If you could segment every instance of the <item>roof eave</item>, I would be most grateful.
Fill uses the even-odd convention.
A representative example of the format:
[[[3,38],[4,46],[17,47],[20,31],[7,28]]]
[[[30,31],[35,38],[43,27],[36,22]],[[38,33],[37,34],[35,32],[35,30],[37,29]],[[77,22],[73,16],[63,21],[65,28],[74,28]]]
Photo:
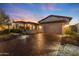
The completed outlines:
[[[61,17],[68,18],[70,22],[72,19],[72,17],[62,16],[58,16]],[[44,20],[48,18],[49,17],[53,16],[55,15],[50,15],[45,18],[39,21],[39,23]],[[55,17],[57,17],[56,14]]]

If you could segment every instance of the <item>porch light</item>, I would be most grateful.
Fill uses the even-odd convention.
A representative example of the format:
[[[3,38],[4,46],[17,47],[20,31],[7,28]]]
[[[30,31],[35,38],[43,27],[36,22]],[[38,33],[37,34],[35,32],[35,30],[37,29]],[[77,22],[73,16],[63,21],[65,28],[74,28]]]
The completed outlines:
[[[42,29],[42,26],[39,26],[39,29]]]

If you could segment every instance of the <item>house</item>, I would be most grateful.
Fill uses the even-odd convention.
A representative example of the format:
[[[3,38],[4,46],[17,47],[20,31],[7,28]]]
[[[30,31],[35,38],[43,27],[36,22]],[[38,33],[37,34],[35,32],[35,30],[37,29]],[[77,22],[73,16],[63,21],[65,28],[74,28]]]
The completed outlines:
[[[50,15],[45,18],[39,21],[39,22],[43,29],[43,32],[48,33],[60,34],[64,34],[64,27],[69,24],[69,23],[72,18],[72,17],[63,16],[55,15]]]
[[[8,27],[9,29],[19,29],[22,30],[22,31],[25,30],[25,31],[28,30],[29,31],[29,30],[33,32],[44,32],[44,33],[52,33],[52,34],[64,34],[65,27],[69,24],[70,21],[71,21],[72,17],[67,17],[68,16],[50,15],[45,18],[39,21],[38,23],[34,23],[34,22],[26,22],[21,20],[21,21],[14,21],[12,22],[12,25],[9,25],[9,27]],[[78,30],[79,30],[79,27],[78,27]],[[79,25],[78,25],[79,26]]]

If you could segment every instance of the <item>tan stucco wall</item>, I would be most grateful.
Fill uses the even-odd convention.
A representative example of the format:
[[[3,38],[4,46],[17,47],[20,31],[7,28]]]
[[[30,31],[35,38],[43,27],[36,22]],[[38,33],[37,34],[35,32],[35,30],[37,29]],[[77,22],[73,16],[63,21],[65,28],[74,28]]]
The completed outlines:
[[[63,34],[63,26],[65,26],[61,23],[49,23],[45,24],[42,24],[43,30],[44,32],[49,33],[62,34]]]
[[[7,29],[9,27],[6,25],[0,25],[0,31]]]

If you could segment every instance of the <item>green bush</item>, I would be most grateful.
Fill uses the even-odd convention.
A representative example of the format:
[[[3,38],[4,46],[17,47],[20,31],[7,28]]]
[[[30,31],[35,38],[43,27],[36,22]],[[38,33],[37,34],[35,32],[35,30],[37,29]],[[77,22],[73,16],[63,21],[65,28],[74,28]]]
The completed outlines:
[[[72,35],[77,34],[73,31],[68,30],[64,32],[66,33],[64,34]]]
[[[7,29],[2,32],[9,33],[20,33],[22,32],[18,29],[9,29],[11,30]]]
[[[69,27],[65,29],[65,34],[70,35],[74,35],[77,34],[73,31],[72,31],[70,27]]]

